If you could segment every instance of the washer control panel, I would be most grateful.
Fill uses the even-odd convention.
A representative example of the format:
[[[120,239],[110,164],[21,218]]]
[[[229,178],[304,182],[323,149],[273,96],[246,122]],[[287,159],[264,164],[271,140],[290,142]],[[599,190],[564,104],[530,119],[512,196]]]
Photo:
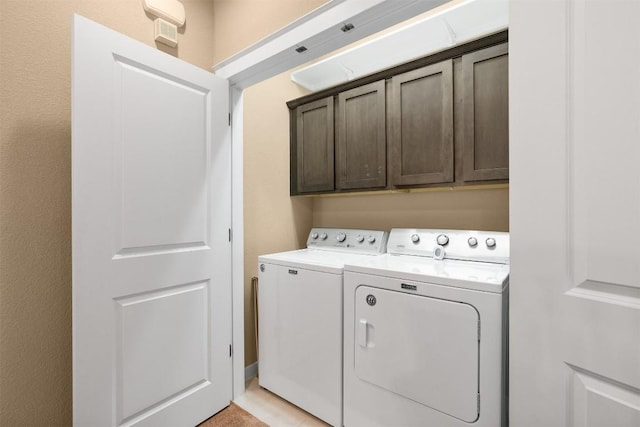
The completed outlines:
[[[387,249],[390,254],[422,256],[440,259],[454,259],[505,264],[509,264],[509,233],[505,232],[461,230],[427,229],[391,229]]]
[[[309,234],[307,242],[307,248],[333,250],[337,250],[356,253],[369,253],[373,254],[386,252],[387,246],[388,232],[377,230],[349,229],[327,228],[313,228]]]

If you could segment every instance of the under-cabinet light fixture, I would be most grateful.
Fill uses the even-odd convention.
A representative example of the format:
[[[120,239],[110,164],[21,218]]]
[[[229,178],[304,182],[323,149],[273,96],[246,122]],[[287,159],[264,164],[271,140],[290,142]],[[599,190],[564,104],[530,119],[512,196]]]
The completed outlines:
[[[295,71],[291,75],[291,80],[308,90],[317,91],[440,51],[501,31],[508,28],[508,0],[460,0],[443,7],[439,10],[396,30],[337,54],[311,64]],[[345,35],[353,33],[353,28],[348,29],[350,24],[345,22],[340,28]]]

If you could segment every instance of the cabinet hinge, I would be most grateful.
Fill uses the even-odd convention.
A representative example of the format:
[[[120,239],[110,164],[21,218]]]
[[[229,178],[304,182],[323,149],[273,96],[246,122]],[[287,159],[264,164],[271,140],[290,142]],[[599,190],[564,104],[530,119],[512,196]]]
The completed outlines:
[[[232,346],[230,343],[229,348],[229,356],[231,359],[232,355]]]
[[[228,239],[230,243],[232,240],[232,230],[230,227],[228,230]]]

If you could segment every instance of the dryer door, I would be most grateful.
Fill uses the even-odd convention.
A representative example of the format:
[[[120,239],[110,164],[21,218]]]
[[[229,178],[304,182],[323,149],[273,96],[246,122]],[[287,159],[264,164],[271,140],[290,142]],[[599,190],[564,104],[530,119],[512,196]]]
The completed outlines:
[[[359,378],[389,391],[467,422],[474,422],[479,416],[478,394],[479,386],[479,315],[476,309],[468,304],[376,288],[362,285],[356,289],[355,302],[355,372]]]

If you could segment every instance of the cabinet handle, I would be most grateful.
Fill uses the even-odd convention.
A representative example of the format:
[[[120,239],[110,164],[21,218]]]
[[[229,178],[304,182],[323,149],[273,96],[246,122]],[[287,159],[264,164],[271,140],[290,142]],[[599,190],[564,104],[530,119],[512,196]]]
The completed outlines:
[[[293,269],[289,269],[288,272],[289,274],[296,275],[298,274],[298,271]]]

